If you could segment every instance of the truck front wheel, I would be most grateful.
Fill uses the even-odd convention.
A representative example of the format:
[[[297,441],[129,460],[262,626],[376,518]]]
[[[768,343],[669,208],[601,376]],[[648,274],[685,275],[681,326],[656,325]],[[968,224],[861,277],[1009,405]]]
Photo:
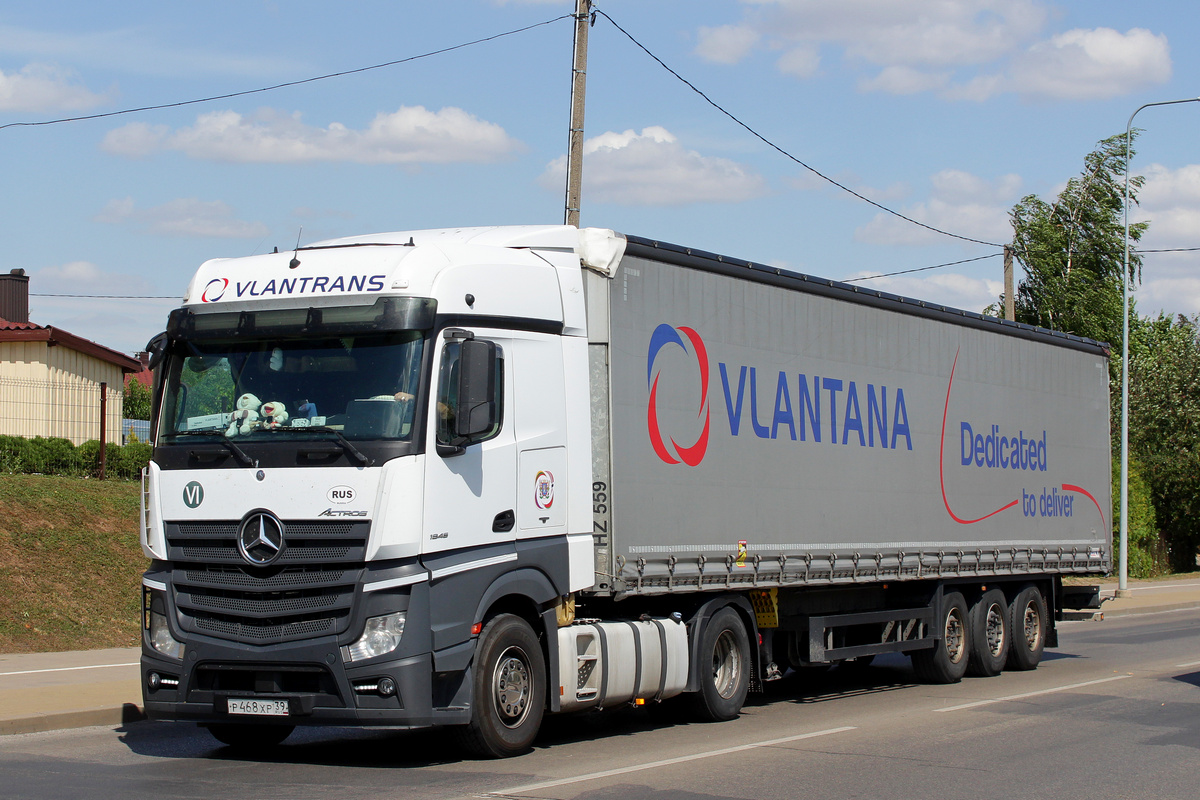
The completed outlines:
[[[699,718],[706,721],[723,721],[736,718],[744,704],[749,688],[751,664],[748,634],[739,614],[732,607],[724,607],[711,617],[702,632],[697,658],[697,666],[700,688],[693,696],[693,707]]]
[[[532,628],[524,619],[510,614],[501,614],[489,621],[480,634],[473,667],[474,716],[463,732],[463,744],[474,754],[487,758],[502,758],[516,755],[528,750],[537,734],[543,715],[546,690],[546,667],[539,642]]]
[[[969,659],[968,609],[963,597],[958,591],[943,595],[940,617],[934,623],[939,625],[937,640],[933,649],[917,651],[912,654],[912,663],[917,676],[925,682],[942,684],[957,683],[965,674]]]

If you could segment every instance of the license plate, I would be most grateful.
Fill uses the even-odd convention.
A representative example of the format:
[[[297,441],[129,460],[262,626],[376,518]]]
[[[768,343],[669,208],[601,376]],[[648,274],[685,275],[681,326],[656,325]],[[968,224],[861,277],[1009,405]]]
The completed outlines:
[[[287,700],[268,700],[228,698],[227,703],[228,714],[243,715],[284,716],[289,715],[289,704]]]

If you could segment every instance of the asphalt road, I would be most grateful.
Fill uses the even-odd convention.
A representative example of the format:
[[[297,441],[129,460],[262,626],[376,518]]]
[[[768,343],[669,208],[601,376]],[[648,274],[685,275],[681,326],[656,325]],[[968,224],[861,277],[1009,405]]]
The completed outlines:
[[[601,800],[706,800],[717,798],[960,798],[1008,800],[1023,798],[1195,798],[1200,795],[1200,611],[1190,610],[1061,624],[1061,648],[1049,652],[1038,670],[941,686],[916,685],[907,659],[894,656],[862,671],[840,670],[789,677],[754,697],[739,720],[721,724],[680,723],[671,708],[626,710],[548,719],[533,753],[504,761],[463,761],[447,732],[363,732],[343,729],[299,730],[282,746],[242,758],[194,727],[147,722],[0,738],[0,797],[13,798],[398,798],[520,797]]]

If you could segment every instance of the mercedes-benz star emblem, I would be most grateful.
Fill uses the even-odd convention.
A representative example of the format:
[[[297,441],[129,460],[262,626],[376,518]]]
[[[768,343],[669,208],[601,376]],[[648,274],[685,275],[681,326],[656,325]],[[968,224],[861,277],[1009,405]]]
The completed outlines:
[[[238,531],[238,549],[243,559],[252,566],[268,566],[279,558],[285,548],[283,523],[274,515],[268,512],[253,512],[244,519]]]

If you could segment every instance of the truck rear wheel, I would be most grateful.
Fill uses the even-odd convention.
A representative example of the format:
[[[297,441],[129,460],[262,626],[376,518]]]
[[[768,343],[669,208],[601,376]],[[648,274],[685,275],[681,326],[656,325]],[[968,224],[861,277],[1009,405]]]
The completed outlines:
[[[211,735],[223,744],[239,750],[254,747],[258,748],[275,746],[283,742],[294,730],[293,725],[265,725],[216,723],[206,726]]]
[[[1007,668],[1014,670],[1034,670],[1041,660],[1045,644],[1048,621],[1046,602],[1040,590],[1036,586],[1030,585],[1023,588],[1014,599],[1010,607],[1009,616],[1010,645],[1007,657]]]
[[[963,677],[969,662],[968,610],[963,596],[956,591],[943,595],[940,617],[935,620],[939,637],[932,649],[913,652],[912,663],[917,676],[924,682],[943,684],[956,683]]]
[[[700,680],[700,690],[692,695],[693,707],[698,717],[705,721],[723,721],[736,718],[744,704],[749,688],[751,664],[748,634],[740,616],[733,608],[726,606],[712,616],[703,630],[697,654],[697,668]]]
[[[503,758],[519,754],[529,749],[538,732],[543,715],[546,690],[546,667],[540,644],[532,628],[524,619],[510,614],[501,614],[489,621],[481,633],[476,650],[473,672],[473,719],[462,732],[463,745],[477,756],[488,758]]]
[[[986,592],[971,608],[969,614],[969,637],[970,649],[967,674],[980,677],[990,677],[1000,674],[1008,657],[1009,638],[1009,609],[1003,592],[997,588]]]

